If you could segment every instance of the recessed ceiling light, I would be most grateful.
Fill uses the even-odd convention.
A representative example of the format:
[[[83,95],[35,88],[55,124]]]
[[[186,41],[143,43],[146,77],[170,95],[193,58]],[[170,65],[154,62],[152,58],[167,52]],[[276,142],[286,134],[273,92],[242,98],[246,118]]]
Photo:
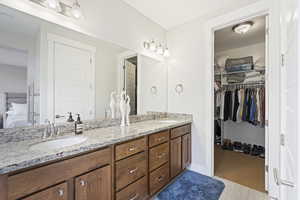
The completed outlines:
[[[252,21],[249,21],[245,22],[238,24],[234,26],[233,26],[232,30],[236,33],[240,34],[244,34],[248,32],[254,24]]]

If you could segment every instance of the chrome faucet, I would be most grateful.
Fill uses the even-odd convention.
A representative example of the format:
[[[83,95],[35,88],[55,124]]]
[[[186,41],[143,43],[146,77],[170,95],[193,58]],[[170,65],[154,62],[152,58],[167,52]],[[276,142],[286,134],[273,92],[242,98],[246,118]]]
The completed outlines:
[[[56,123],[52,123],[48,120],[46,120],[47,125],[43,133],[42,139],[45,139],[50,138],[54,136],[58,136],[60,133],[59,128],[54,124]]]
[[[44,130],[43,134],[42,139],[45,139],[49,137],[50,135],[51,137],[51,131],[52,133],[51,128],[51,124],[49,120],[44,121],[48,124],[47,125],[45,129]]]

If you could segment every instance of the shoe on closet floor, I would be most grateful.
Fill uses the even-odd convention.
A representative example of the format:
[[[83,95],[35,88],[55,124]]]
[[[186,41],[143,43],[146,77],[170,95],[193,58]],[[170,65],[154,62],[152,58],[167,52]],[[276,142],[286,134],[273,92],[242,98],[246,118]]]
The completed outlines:
[[[240,142],[234,142],[233,146],[233,150],[236,152],[243,152],[242,145],[242,143]]]
[[[258,146],[259,153],[260,151],[259,157],[264,159],[265,157],[265,148],[262,146]]]
[[[251,151],[251,155],[254,156],[259,156],[260,155],[260,151],[257,145],[253,145],[253,147]]]
[[[250,154],[251,150],[251,144],[244,143],[243,146],[243,153],[246,154]]]

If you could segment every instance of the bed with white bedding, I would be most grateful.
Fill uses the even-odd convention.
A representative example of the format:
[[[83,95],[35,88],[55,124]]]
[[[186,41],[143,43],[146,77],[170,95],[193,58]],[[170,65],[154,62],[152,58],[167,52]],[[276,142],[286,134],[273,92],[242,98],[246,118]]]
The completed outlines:
[[[2,115],[2,128],[12,128],[28,126],[29,125],[28,120],[28,115],[27,108],[28,110],[27,101],[27,94],[25,93],[5,93],[5,111]]]

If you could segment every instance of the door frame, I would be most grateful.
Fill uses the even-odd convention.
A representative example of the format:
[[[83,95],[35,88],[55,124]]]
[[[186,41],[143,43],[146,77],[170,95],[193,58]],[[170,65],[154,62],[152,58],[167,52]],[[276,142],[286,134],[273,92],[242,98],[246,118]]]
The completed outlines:
[[[48,46],[47,51],[48,49],[48,62],[47,60],[48,66],[48,71],[47,69],[48,75],[47,94],[48,98],[47,111],[47,119],[52,122],[55,122],[55,91],[54,62],[54,46],[56,43],[65,45],[79,49],[84,50],[89,52],[90,54],[92,69],[92,74],[93,74],[91,82],[92,82],[93,93],[92,96],[92,107],[94,108],[93,113],[95,119],[96,104],[95,106],[96,101],[95,88],[96,73],[95,72],[95,63],[96,47],[89,45],[57,35],[48,32],[47,36]]]
[[[214,32],[219,29],[224,28],[255,17],[262,16],[269,16],[269,62],[269,66],[266,71],[268,81],[269,85],[265,87],[269,92],[269,112],[268,114],[269,118],[268,129],[271,134],[272,131],[272,136],[269,135],[269,147],[269,157],[268,168],[274,168],[279,166],[279,154],[280,122],[280,113],[279,109],[280,101],[280,80],[280,60],[278,59],[280,56],[280,49],[279,51],[280,43],[280,37],[278,29],[279,29],[279,15],[278,8],[275,6],[266,4],[261,2],[242,8],[234,12],[213,19],[206,23],[206,46],[208,50],[206,53],[206,66],[210,66],[211,69],[207,75],[207,81],[208,85],[205,90],[205,97],[207,105],[206,112],[208,116],[206,128],[210,142],[208,148],[207,156],[209,160],[209,174],[214,177],[214,101],[214,36]],[[271,197],[278,198],[279,194],[279,189],[273,178],[273,170],[269,169],[268,178],[269,186],[268,190]]]

